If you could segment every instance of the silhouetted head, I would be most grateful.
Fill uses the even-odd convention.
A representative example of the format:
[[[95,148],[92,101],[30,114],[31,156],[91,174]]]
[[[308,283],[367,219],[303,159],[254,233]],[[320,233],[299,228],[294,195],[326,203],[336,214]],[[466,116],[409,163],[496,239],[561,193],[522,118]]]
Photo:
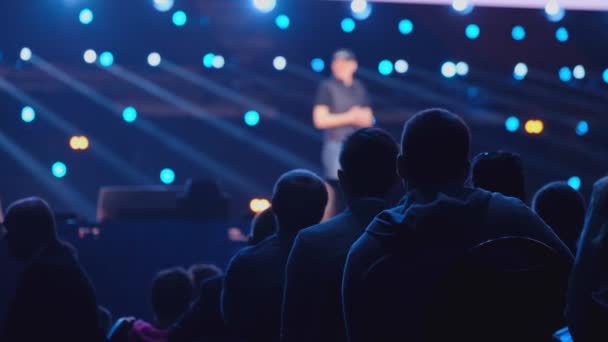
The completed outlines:
[[[248,245],[254,245],[262,241],[277,232],[277,224],[275,215],[271,207],[262,212],[255,215],[251,222],[251,223]]]
[[[405,179],[410,187],[428,187],[440,183],[464,183],[468,174],[470,164],[469,163],[470,135],[468,127],[460,117],[444,109],[428,109],[416,114],[406,122],[403,130],[401,146],[401,154],[398,159],[398,170],[401,177]]]
[[[340,49],[334,53],[331,66],[332,73],[335,78],[341,81],[345,82],[352,81],[353,78],[358,68],[358,63],[356,57],[352,51],[345,49]]]
[[[194,287],[194,297],[198,297],[200,293],[201,285],[204,281],[213,277],[218,276],[222,274],[222,270],[217,266],[213,264],[195,264],[190,266],[188,270],[190,277]]]
[[[6,237],[10,252],[18,261],[27,261],[47,246],[52,243],[57,241],[56,226],[53,212],[49,205],[42,199],[35,197],[30,197],[18,201],[9,206],[6,213],[4,224],[7,232]]]
[[[340,162],[341,168],[338,172],[341,186],[348,199],[360,197],[385,197],[399,180],[396,168],[396,162],[399,151],[397,144],[387,131],[376,128],[361,128],[348,137],[343,145],[340,156]]]
[[[156,318],[158,325],[165,327],[176,321],[180,316],[189,306],[191,302],[193,294],[193,285],[189,275],[183,268],[174,268],[165,270],[159,272],[153,281],[151,293],[151,302]]]
[[[534,196],[532,203],[533,210],[539,215],[572,250],[576,250],[576,244],[584,224],[586,209],[585,201],[580,193],[572,188],[566,182],[552,182],[541,188]]]
[[[480,188],[493,192],[497,192],[509,197],[514,197],[526,202],[525,179],[523,165],[521,158],[518,154],[502,151],[497,152],[483,153],[478,154],[474,159],[472,165],[472,179],[474,186]]]
[[[323,180],[314,173],[306,170],[293,170],[284,174],[279,178],[274,187],[272,202],[272,207],[276,215],[278,226],[278,232],[291,233],[295,233],[302,229],[319,223],[323,215],[328,198],[326,186]]]

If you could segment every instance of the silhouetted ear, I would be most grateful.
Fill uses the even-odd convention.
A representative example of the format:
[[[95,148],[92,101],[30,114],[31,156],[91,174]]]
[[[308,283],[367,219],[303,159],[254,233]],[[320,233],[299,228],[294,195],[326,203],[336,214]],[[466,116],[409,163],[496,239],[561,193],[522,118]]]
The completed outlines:
[[[407,171],[408,167],[407,166],[407,159],[404,155],[400,154],[397,158],[397,172],[399,176],[403,179],[407,179],[408,172]]]

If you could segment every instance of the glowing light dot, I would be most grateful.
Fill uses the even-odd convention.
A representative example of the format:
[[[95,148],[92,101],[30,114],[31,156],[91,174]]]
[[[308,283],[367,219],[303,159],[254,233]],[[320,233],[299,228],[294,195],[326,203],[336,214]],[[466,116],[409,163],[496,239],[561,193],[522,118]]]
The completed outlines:
[[[529,120],[526,122],[524,127],[526,132],[530,134],[541,134],[544,130],[544,125],[543,121],[532,119],[534,120]]]
[[[320,58],[315,58],[311,60],[311,69],[314,71],[319,73],[323,71],[325,67],[325,62]]]
[[[79,14],[79,19],[82,24],[87,25],[89,24],[93,21],[94,17],[93,13],[90,9],[86,8],[82,10],[81,10]]]
[[[572,71],[569,67],[565,66],[561,68],[560,68],[558,72],[559,77],[561,81],[566,82],[570,81],[572,78]]]
[[[477,39],[480,35],[480,28],[478,25],[474,24],[469,24],[465,29],[465,34],[467,38],[472,40]]]
[[[383,60],[381,61],[380,61],[378,66],[378,70],[380,74],[385,76],[390,75],[393,71],[393,64],[391,61],[387,60]]]
[[[57,161],[52,165],[51,169],[53,176],[57,177],[58,178],[63,178],[67,173],[67,167],[63,162]]]
[[[84,61],[89,64],[95,63],[97,59],[97,54],[94,50],[90,49],[89,49],[84,52],[83,57]]]
[[[251,126],[256,126],[260,121],[260,115],[257,111],[251,110],[245,113],[243,118],[246,125]]]
[[[110,67],[114,62],[114,57],[112,53],[107,51],[103,52],[99,55],[99,62],[102,66],[106,67]]]
[[[260,12],[267,13],[272,11],[276,6],[276,0],[253,0],[253,4],[255,8],[259,10]]]
[[[30,106],[26,106],[22,108],[21,113],[21,118],[23,122],[29,123],[35,120],[36,114],[35,110],[31,107]]]
[[[560,42],[564,42],[568,41],[569,37],[569,33],[567,29],[564,27],[559,27],[556,31],[555,35],[557,40]]]
[[[282,30],[286,30],[290,25],[290,19],[287,15],[281,14],[282,15],[278,15],[275,19],[275,23],[278,28]]]
[[[30,60],[32,56],[32,52],[29,48],[25,47],[20,50],[20,59],[24,61],[28,61]]]
[[[414,28],[414,25],[412,21],[408,19],[403,19],[399,21],[398,28],[400,33],[404,35],[407,35],[412,33]]]
[[[577,191],[580,189],[582,181],[581,181],[580,177],[576,176],[573,176],[568,179],[567,184],[572,188]]]
[[[168,168],[165,168],[161,170],[160,174],[160,178],[161,182],[168,185],[168,184],[172,184],[175,180],[175,173],[172,169]]]
[[[395,61],[394,66],[394,68],[396,72],[401,74],[405,73],[409,70],[409,66],[408,62],[402,59]]]
[[[587,121],[579,121],[576,127],[576,134],[580,136],[583,136],[587,134],[589,130],[589,125]]]
[[[442,65],[441,70],[442,75],[447,78],[451,78],[455,76],[457,72],[456,67],[456,65],[452,62],[448,62],[450,61],[446,62]]]
[[[124,121],[128,123],[132,123],[133,122],[137,119],[137,114],[138,116],[137,110],[133,107],[129,106],[125,108],[124,109],[122,115]]]
[[[458,62],[456,65],[456,73],[460,76],[466,76],[469,72],[469,67],[467,63],[465,62]]]
[[[212,66],[217,69],[219,69],[223,68],[225,64],[225,60],[223,56],[219,55],[215,55],[212,62]]]
[[[586,72],[585,68],[581,65],[576,65],[573,69],[572,71],[573,77],[577,79],[581,79],[585,78],[586,74]]]
[[[526,31],[524,27],[519,25],[512,27],[512,32],[511,32],[513,40],[520,41],[526,38]]]
[[[344,18],[341,22],[341,27],[342,31],[346,33],[350,33],[353,32],[356,26],[355,21],[351,18]]]
[[[187,21],[187,16],[185,12],[183,11],[177,11],[173,14],[172,18],[173,24],[176,26],[180,27],[185,25]]]
[[[213,67],[213,63],[215,58],[215,54],[211,53],[208,53],[204,55],[203,60],[203,65],[207,68],[211,68]]]
[[[268,199],[262,198],[255,198],[251,200],[249,205],[250,209],[253,213],[258,213],[262,212],[266,210],[271,207],[271,203]]]
[[[285,57],[281,56],[278,56],[273,59],[273,65],[275,69],[281,71],[285,69],[287,65],[287,61]]]
[[[89,148],[89,139],[85,136],[72,136],[70,139],[69,143],[70,147],[74,150],[85,150]]]
[[[510,132],[515,132],[519,129],[520,123],[520,121],[517,117],[513,116],[509,116],[505,121],[505,129]]]
[[[174,0],[154,0],[153,3],[154,8],[159,11],[162,12],[166,12],[170,10],[173,6],[174,4]]]
[[[153,67],[157,67],[161,63],[162,59],[160,54],[156,52],[153,52],[148,55],[147,60],[148,64]]]
[[[513,77],[517,80],[522,80],[527,76],[528,72],[528,68],[526,64],[519,62],[514,68]]]

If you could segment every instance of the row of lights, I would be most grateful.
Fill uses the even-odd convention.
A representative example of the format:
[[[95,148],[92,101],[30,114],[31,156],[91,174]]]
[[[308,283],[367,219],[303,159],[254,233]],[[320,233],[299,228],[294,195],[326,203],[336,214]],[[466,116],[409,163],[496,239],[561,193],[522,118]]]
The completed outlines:
[[[543,120],[534,119],[530,119],[525,122],[524,127],[526,133],[536,135],[541,134],[544,130],[545,126]],[[519,130],[520,126],[520,120],[515,116],[509,116],[505,121],[505,129],[510,132],[515,132]],[[575,127],[575,133],[579,136],[585,136],[589,131],[590,126],[587,121],[582,120],[577,123]]]
[[[59,178],[63,178],[67,175],[68,171],[67,165],[61,161],[55,161],[51,166],[51,172],[54,177]],[[176,177],[175,172],[169,168],[165,168],[160,171],[159,177],[161,182],[168,185],[173,183]]]
[[[549,21],[555,22],[559,22],[564,18],[565,14],[565,10],[559,5],[558,0],[548,0],[544,8],[545,15]],[[464,15],[468,14],[472,12],[474,8],[474,0],[453,0],[451,7],[456,12],[460,14]]]

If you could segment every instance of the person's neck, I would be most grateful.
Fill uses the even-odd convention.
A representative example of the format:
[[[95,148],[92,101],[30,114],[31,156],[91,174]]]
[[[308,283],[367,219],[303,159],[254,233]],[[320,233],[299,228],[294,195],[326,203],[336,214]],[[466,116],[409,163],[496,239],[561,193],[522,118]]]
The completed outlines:
[[[352,86],[352,85],[354,81],[354,77],[351,77],[347,78],[335,78],[338,80],[344,84],[344,85],[349,87]]]

